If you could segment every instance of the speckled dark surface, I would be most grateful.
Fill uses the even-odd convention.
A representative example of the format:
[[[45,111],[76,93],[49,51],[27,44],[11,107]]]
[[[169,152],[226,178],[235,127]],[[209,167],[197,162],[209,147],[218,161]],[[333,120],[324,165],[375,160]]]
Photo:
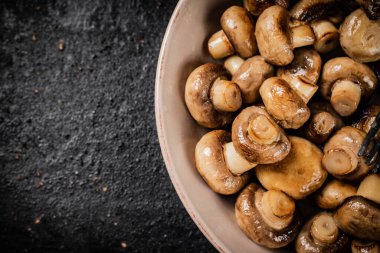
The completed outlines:
[[[36,1],[27,0],[23,1],[0,1],[1,18],[0,79],[0,240],[1,252],[215,252],[213,248],[193,223],[180,202],[168,177],[160,151],[155,127],[154,106],[154,77],[159,50],[166,26],[177,0],[130,0],[120,1],[82,0]],[[60,51],[59,44],[64,44],[64,49]]]

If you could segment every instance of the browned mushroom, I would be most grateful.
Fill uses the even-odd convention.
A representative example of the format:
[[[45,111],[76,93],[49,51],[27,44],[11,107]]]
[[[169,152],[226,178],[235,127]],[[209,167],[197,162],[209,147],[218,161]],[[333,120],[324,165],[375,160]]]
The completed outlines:
[[[251,163],[258,163],[262,164],[275,163],[285,158],[288,154],[291,148],[290,143],[283,130],[279,127],[265,110],[256,106],[252,106],[244,109],[234,120],[232,126],[232,138],[235,149],[239,154]]]
[[[309,49],[301,48],[294,51],[295,58],[290,65],[286,66],[278,69],[277,74],[280,78],[284,79],[297,93],[307,104],[311,98],[317,90],[318,88],[317,84],[322,66],[322,62],[321,58],[317,52],[313,49]]]
[[[367,174],[371,167],[365,163],[365,158],[361,157],[357,155],[359,149],[365,137],[365,132],[349,126],[345,126],[334,134],[328,141],[325,145],[324,150],[324,154],[322,162],[325,169],[336,178],[345,180],[356,181],[360,180]]]
[[[296,238],[298,232],[301,227],[301,221],[296,209],[294,201],[283,192],[274,190],[266,191],[257,184],[251,182],[240,194],[235,205],[235,213],[238,225],[249,238],[256,243],[269,248],[278,248],[286,246]]]
[[[282,127],[287,128],[298,129],[309,119],[310,115],[310,111],[306,104],[302,99],[290,86],[286,81],[280,78],[276,77],[272,77],[264,81],[259,90],[261,97],[268,113],[272,115],[279,123]]]
[[[274,74],[274,68],[264,60],[264,58],[260,56],[254,56],[254,57],[247,59],[234,74],[232,78],[233,82],[235,82],[239,87],[241,91],[243,100],[244,103],[249,104],[257,101],[259,97],[259,89],[263,82]]]
[[[293,50],[295,48],[314,44],[315,38],[314,33],[309,25],[298,26],[291,28],[289,26],[289,14],[286,9],[278,5],[274,5],[266,9],[259,17],[256,24],[256,31],[255,33],[260,54],[265,58],[265,60],[274,65],[283,66],[290,64],[293,60],[294,57]]]
[[[380,253],[380,247],[378,243],[373,241],[365,241],[353,240],[351,245],[351,249],[352,253]]]
[[[227,71],[221,65],[213,63],[207,63],[196,68],[189,76],[186,83],[185,92],[185,100],[189,111],[198,124],[210,128],[216,128],[221,127],[231,122],[232,118],[232,111],[237,111],[240,107],[242,102],[240,90],[237,85],[232,82],[226,80]]]
[[[265,165],[260,164],[255,169],[256,175],[261,184],[267,189],[270,190],[274,189],[283,191],[293,198],[296,199],[302,199],[319,189],[326,179],[328,174],[321,165],[322,153],[316,146],[307,140],[299,137],[291,136],[293,137],[289,137],[292,147],[288,156],[283,160],[277,163]]]
[[[347,235],[340,231],[336,223],[335,222],[332,214],[327,212],[322,212],[313,217],[304,225],[297,238],[295,247],[297,253],[335,253],[348,252],[350,248],[350,241]]]
[[[245,173],[239,176],[231,174],[229,167],[234,160],[240,161],[244,160],[239,157],[237,159],[230,153],[226,155],[225,147],[231,140],[230,134],[222,130],[214,130],[204,135],[196,145],[195,154],[195,163],[199,173],[212,190],[218,193],[226,195],[233,194],[239,191],[249,180],[249,174]]]
[[[353,124],[353,126],[367,133],[368,133],[378,113],[380,113],[380,105],[371,105],[364,109],[364,110],[361,117],[358,121]],[[380,139],[380,131],[379,131],[376,136],[375,138],[378,139]]]
[[[357,190],[357,187],[351,184],[333,179],[323,186],[323,187],[316,195],[315,199],[318,206],[323,209],[334,209],[340,205],[345,199],[356,194]]]
[[[335,15],[338,9],[335,0],[301,0],[291,9],[290,14],[293,19],[299,20],[307,22],[324,19]]]
[[[223,30],[220,30],[212,35],[208,41],[208,49],[211,56],[215,59],[220,59],[228,56],[233,54],[235,51],[232,45]]]
[[[274,5],[278,5],[284,7],[284,8],[288,8],[289,4],[289,0],[244,0],[243,3],[244,3],[244,7],[253,15],[255,16],[259,16],[263,11],[269,7]]]
[[[359,104],[362,97],[366,98],[372,94],[377,85],[377,79],[373,71],[367,66],[357,62],[347,57],[338,57],[327,61],[323,67],[320,86],[321,94],[330,101],[335,110],[342,116],[349,116],[355,112]]]
[[[315,143],[321,144],[325,142],[330,136],[333,132],[339,129],[344,126],[344,122],[340,117],[333,109],[330,104],[324,102],[314,101],[309,105],[311,112],[311,116],[306,128],[306,133],[305,131],[306,138]]]
[[[380,1],[376,0],[356,0],[356,2],[358,2],[365,11],[368,17],[373,20],[380,19]]]
[[[339,44],[339,31],[332,22],[331,22],[327,20],[319,20],[311,23],[311,26],[315,35],[315,40],[314,47],[318,52],[322,53],[326,53],[330,52],[336,48]]]
[[[360,184],[359,189],[358,187],[357,195],[359,195],[371,200],[379,204],[380,204],[380,175],[376,174],[373,174],[366,176]]]
[[[380,59],[380,20],[370,20],[366,15],[362,9],[358,9],[350,14],[345,20],[342,24],[340,28],[340,43],[342,47],[346,54],[355,60],[361,62],[374,62]]]

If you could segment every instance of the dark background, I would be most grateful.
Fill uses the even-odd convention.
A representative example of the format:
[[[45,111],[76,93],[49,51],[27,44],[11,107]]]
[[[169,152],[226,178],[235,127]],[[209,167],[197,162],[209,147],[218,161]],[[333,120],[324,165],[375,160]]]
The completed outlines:
[[[193,223],[180,202],[169,179],[161,155],[156,132],[154,110],[154,79],[159,49],[167,24],[176,4],[177,0],[82,0],[36,1],[0,1],[0,35],[1,39],[0,58],[0,247],[3,252],[215,252],[213,248]]]

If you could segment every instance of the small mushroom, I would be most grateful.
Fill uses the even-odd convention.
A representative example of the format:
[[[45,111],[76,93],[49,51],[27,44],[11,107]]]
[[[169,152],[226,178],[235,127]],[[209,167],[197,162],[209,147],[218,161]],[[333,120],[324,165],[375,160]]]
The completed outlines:
[[[240,107],[242,102],[240,90],[237,85],[230,81],[225,80],[228,73],[221,65],[213,63],[207,63],[196,68],[189,76],[186,83],[185,92],[185,100],[189,111],[193,118],[201,125],[208,128],[216,128],[224,126],[232,121],[232,111],[237,111]]]
[[[293,200],[281,191],[272,190],[266,191],[257,184],[251,183],[242,191],[237,199],[235,206],[235,215],[239,226],[242,230],[251,240],[260,245],[270,248],[281,248],[291,243],[296,237],[301,227],[301,221]]]
[[[232,45],[223,30],[220,30],[212,35],[209,40],[208,43],[208,49],[211,56],[215,59],[220,59],[228,56],[233,54],[235,51]]]
[[[340,43],[345,53],[353,59],[360,62],[374,62],[380,59],[380,20],[370,20],[366,15],[362,9],[358,9],[350,14],[343,22],[340,27]]]
[[[248,161],[252,163],[258,163],[262,164],[275,163],[285,158],[288,154],[291,148],[290,143],[284,132],[264,109],[256,106],[252,106],[244,109],[234,120],[232,126],[232,138],[234,147],[238,153]]]
[[[321,94],[330,101],[333,107],[338,114],[342,116],[348,116],[352,114],[356,111],[362,97],[366,98],[373,93],[377,86],[377,79],[373,71],[367,66],[357,62],[347,57],[339,57],[328,60],[323,67],[320,86]]]
[[[249,174],[245,173],[239,176],[231,173],[229,167],[232,162],[241,166],[246,166],[245,160],[239,157],[238,155],[234,156],[226,153],[226,145],[231,142],[231,137],[229,133],[223,130],[214,130],[204,135],[197,144],[195,150],[195,163],[198,171],[205,181],[213,191],[225,195],[233,194],[242,189],[249,179]],[[239,161],[243,163],[239,164]],[[254,166],[253,164],[248,166]]]
[[[245,60],[240,57],[236,55],[235,55],[228,57],[224,62],[224,66],[228,71],[231,75],[234,75],[240,67],[245,61]]]
[[[297,27],[290,28],[289,14],[286,9],[278,5],[274,5],[266,9],[259,17],[256,24],[256,31],[255,33],[260,54],[265,58],[265,60],[274,65],[283,66],[290,64],[293,60],[294,57],[293,50],[295,48],[314,44],[315,38],[313,31],[309,25],[295,26]]]
[[[380,105],[371,105],[364,109],[364,110],[361,117],[358,121],[353,124],[353,126],[367,133],[368,133],[372,125],[375,120],[378,113],[380,113]],[[375,137],[378,141],[380,138],[380,130]]]
[[[234,74],[232,78],[233,82],[235,82],[239,87],[242,93],[243,102],[246,104],[249,104],[257,101],[259,97],[259,89],[263,82],[274,74],[274,70],[273,66],[269,64],[265,61],[263,57],[259,56],[254,56],[254,57],[247,59]]]
[[[314,49],[308,49],[302,48],[300,49],[296,49],[294,52],[295,57],[291,64],[287,66],[279,68],[277,72],[277,76],[285,80],[297,93],[307,104],[313,95],[314,95],[318,88],[317,84],[319,77],[322,65],[322,61],[320,56]]]
[[[353,240],[351,245],[351,249],[352,253],[380,253],[380,247],[378,243],[373,241],[367,241]]]
[[[380,1],[376,0],[356,0],[364,10],[369,18],[373,20],[375,20],[380,19]]]
[[[335,25],[328,20],[319,20],[314,22],[313,23],[312,21],[311,26],[315,35],[315,40],[314,47],[318,52],[323,53],[327,53],[335,49],[339,44],[339,31],[335,26]]]
[[[278,5],[284,7],[284,8],[288,8],[289,4],[289,0],[244,0],[244,6],[251,14],[255,16],[259,16],[263,11],[269,7],[274,5]]]
[[[279,123],[282,127],[287,128],[298,129],[309,119],[310,115],[310,111],[306,104],[298,94],[290,86],[286,81],[280,78],[276,77],[272,77],[264,81],[259,90],[260,94],[266,109]]]
[[[357,190],[357,187],[351,184],[333,179],[323,186],[323,188],[319,190],[317,194],[316,195],[315,200],[318,206],[323,209],[334,209],[340,205],[345,199],[356,194]]]
[[[307,140],[299,137],[292,136],[289,137],[292,147],[288,156],[283,160],[274,164],[263,165],[261,164],[255,168],[256,175],[259,181],[266,189],[271,190],[273,189],[282,191],[286,193],[294,199],[302,199],[319,189],[326,179],[328,174],[321,164],[322,152],[313,144]]]
[[[340,117],[333,109],[330,104],[323,102],[315,101],[310,104],[311,114],[310,120],[307,125],[305,134],[307,139],[315,143],[320,144],[325,142],[330,136],[334,132],[344,126],[344,122]]]
[[[295,247],[297,253],[335,253],[348,252],[350,248],[350,241],[347,235],[340,231],[336,223],[335,222],[332,214],[327,212],[322,212],[313,217],[304,225],[299,234],[296,240]]]
[[[290,10],[290,14],[292,18],[298,20],[308,22],[324,19],[333,16],[337,11],[337,6],[335,0],[301,0]]]

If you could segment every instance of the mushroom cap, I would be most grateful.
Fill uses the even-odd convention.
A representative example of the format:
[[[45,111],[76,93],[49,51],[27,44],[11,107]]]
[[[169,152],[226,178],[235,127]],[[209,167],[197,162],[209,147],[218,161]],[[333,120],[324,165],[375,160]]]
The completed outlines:
[[[277,69],[277,76],[285,80],[297,93],[299,95],[302,97],[305,95],[297,89],[301,89],[306,86],[315,87],[315,89],[305,91],[307,94],[312,92],[311,97],[317,89],[316,85],[318,81],[322,65],[322,60],[318,52],[313,49],[305,48],[299,48],[294,51],[294,59],[290,65]]]
[[[269,7],[274,5],[278,5],[284,7],[284,8],[288,8],[289,4],[289,0],[244,0],[244,6],[251,14],[255,16],[259,16],[263,11]]]
[[[320,216],[327,214],[324,212],[322,212],[313,217],[305,223],[298,236],[295,242],[296,253],[332,253],[349,252],[350,244],[350,240],[347,235],[340,231],[337,239],[334,243],[330,244],[324,244],[315,242],[312,236],[311,232],[311,228],[314,221],[316,219]]]
[[[259,17],[256,23],[256,33],[255,31],[258,46],[260,54],[264,57],[266,61],[274,65],[283,66],[287,65],[292,62],[294,57],[293,52],[293,48],[290,36],[290,32],[288,24],[289,22],[289,15],[288,10],[278,5],[274,5],[264,10],[262,14]]]
[[[229,75],[222,65],[211,63],[207,63],[200,66],[193,71],[189,76],[186,83],[185,92],[185,102],[190,113],[197,123],[208,128],[218,128],[226,125],[232,121],[232,113],[222,112],[218,112],[214,107],[210,97],[210,93],[212,85],[217,78]]]
[[[340,43],[345,53],[353,59],[360,62],[374,62],[380,59],[380,20],[370,20],[366,15],[362,9],[358,9],[350,14],[343,22],[340,27]]]
[[[233,175],[228,168],[225,161],[223,149],[223,144],[231,141],[231,137],[229,133],[223,130],[214,130],[204,135],[197,144],[195,150],[195,162],[197,170],[205,181],[213,191],[225,195],[233,194],[242,189],[249,179],[249,174],[245,173],[239,176]]]
[[[357,190],[357,187],[351,184],[333,179],[323,186],[323,188],[319,191],[318,192],[315,199],[318,206],[323,209],[334,209],[340,205],[345,199],[356,194]]]
[[[320,85],[320,89],[321,93],[325,98],[330,99],[331,93],[332,88],[335,82],[339,80],[349,80],[360,85],[361,90],[364,97],[370,96],[377,86],[378,81],[373,71],[369,67],[364,64],[356,62],[348,57],[338,57],[330,60],[325,63],[323,67]]]
[[[257,44],[255,36],[255,28],[254,21],[250,17],[249,12],[242,7],[238,6],[232,6],[225,11],[222,16],[220,22],[222,28],[233,46],[240,56],[244,58],[249,58],[257,53]]]
[[[369,18],[373,20],[379,19],[380,17],[380,2],[377,0],[356,0],[356,2],[358,2],[364,10]]]
[[[284,80],[278,77],[271,77],[264,81],[260,88],[260,94],[267,111],[271,115],[277,120],[282,127],[287,128],[297,129],[304,125],[305,122],[309,119],[310,115],[310,111],[303,99],[292,89],[288,83]]]
[[[337,6],[335,0],[300,0],[290,11],[291,18],[302,21],[309,22],[316,20],[324,19],[333,16],[337,11]]]
[[[278,231],[275,230],[266,224],[256,206],[256,199],[266,191],[257,184],[251,183],[242,191],[237,199],[235,206],[235,215],[239,226],[248,237],[253,241],[263,246],[270,248],[278,248],[286,246],[295,239],[301,227],[301,221],[297,211],[294,214],[293,220],[289,226],[282,230]]]
[[[288,154],[291,148],[290,143],[284,132],[275,122],[271,117],[264,109],[255,106],[251,106],[246,108],[237,116],[233,122],[232,129],[232,138],[234,146],[237,152],[247,160],[252,163],[266,164],[270,163],[274,163],[280,161],[285,158]],[[251,120],[256,118],[259,116],[263,116],[278,130],[279,136],[278,140],[270,144],[261,144],[256,142],[250,138],[248,130],[249,125]]]
[[[242,93],[243,101],[245,104],[256,102],[259,97],[259,89],[261,85],[266,79],[274,75],[274,70],[273,66],[265,62],[264,58],[260,56],[255,56],[248,59],[244,62],[233,76],[232,79],[239,87]]]
[[[371,167],[365,163],[365,157],[359,157],[357,154],[362,143],[366,135],[365,132],[350,126],[345,126],[336,132],[327,142],[324,147],[324,157],[323,161],[324,167],[328,170],[330,174],[339,179],[347,180],[352,181],[357,181],[362,179],[367,174]],[[332,151],[342,150],[353,155],[358,160],[356,168],[352,168],[352,170],[343,175],[335,173],[335,171],[333,171],[326,166],[325,158],[328,153]]]
[[[322,157],[322,153],[319,148],[307,140],[299,137],[291,136],[289,137],[292,147],[288,156],[283,160],[277,163],[265,165],[259,164],[255,169],[256,175],[261,184],[268,190],[274,189],[283,191],[293,198],[296,199],[302,199],[320,188],[326,179],[328,174],[322,166],[321,163]]]
[[[339,228],[349,235],[362,239],[367,240],[371,240],[380,241],[380,205],[373,201],[367,199],[361,196],[353,196],[346,199],[342,205],[335,211],[334,218]]]

